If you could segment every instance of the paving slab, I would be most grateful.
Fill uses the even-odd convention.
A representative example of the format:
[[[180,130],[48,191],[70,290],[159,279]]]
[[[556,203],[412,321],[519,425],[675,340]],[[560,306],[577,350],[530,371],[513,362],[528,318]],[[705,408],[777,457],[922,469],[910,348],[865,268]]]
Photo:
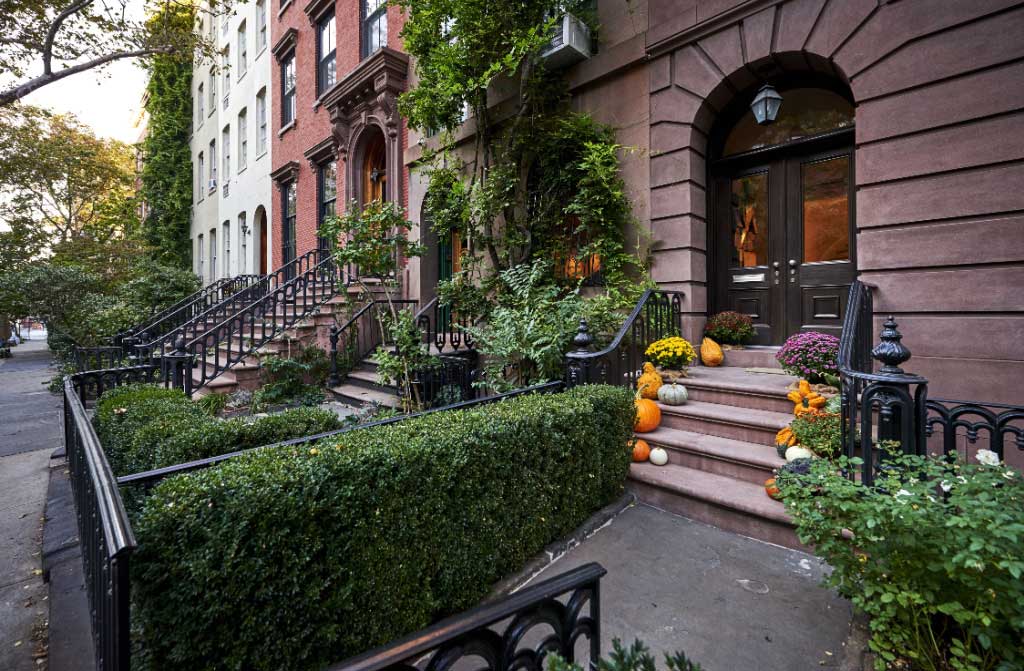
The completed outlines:
[[[609,653],[613,637],[629,643],[638,638],[646,643],[662,667],[665,652],[683,651],[706,671],[731,671],[737,669],[787,670],[840,667],[853,652],[845,650],[851,630],[852,607],[849,602],[819,585],[827,567],[816,557],[731,533],[639,504],[626,510],[605,527],[533,578],[543,579],[596,560],[609,571],[601,583],[602,652]]]

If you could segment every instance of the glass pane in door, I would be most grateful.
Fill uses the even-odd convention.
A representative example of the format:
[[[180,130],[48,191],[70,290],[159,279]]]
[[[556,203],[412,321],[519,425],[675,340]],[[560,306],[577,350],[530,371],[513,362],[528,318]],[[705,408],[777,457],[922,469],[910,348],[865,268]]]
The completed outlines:
[[[750,267],[768,265],[768,172],[762,172],[733,179],[731,183],[732,239],[731,266],[736,267]]]
[[[848,260],[850,255],[849,202],[850,156],[840,156],[818,162],[804,164],[801,168],[803,220],[803,263]]]

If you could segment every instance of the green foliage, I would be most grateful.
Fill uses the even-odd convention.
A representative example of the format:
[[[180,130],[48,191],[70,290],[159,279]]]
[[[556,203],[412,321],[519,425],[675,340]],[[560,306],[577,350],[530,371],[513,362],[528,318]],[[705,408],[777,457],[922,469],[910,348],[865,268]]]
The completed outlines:
[[[203,411],[208,415],[212,417],[217,417],[227,406],[230,399],[226,394],[214,393],[208,393],[197,400],[196,402]]]
[[[790,425],[799,445],[812,451],[815,455],[825,458],[834,458],[843,453],[843,432],[840,414],[828,412],[808,412],[794,418]]]
[[[320,235],[338,242],[334,248],[334,257],[341,266],[352,264],[359,267],[361,277],[385,280],[396,275],[399,261],[422,254],[422,246],[408,239],[408,233],[413,224],[406,219],[400,205],[390,202],[374,201],[361,208],[353,199],[342,215],[327,218],[320,229]]]
[[[193,115],[191,90],[193,58],[176,54],[154,56],[147,64],[149,77],[145,107],[149,115],[147,134],[141,145],[143,160],[141,175],[141,196],[150,208],[142,227],[143,233],[154,259],[182,268],[191,267],[190,212],[193,195],[192,167],[189,146]],[[188,35],[195,21],[195,8],[189,4],[167,3],[159,12],[167,27]]]
[[[379,346],[374,354],[378,375],[385,384],[394,384],[398,387],[403,406],[407,411],[420,409],[422,404],[417,386],[413,384],[413,377],[416,371],[422,370],[435,364],[437,359],[430,355],[423,342],[423,334],[415,322],[415,315],[411,309],[402,309],[393,317],[384,314],[383,319],[385,331],[390,336],[388,344]]]
[[[323,401],[324,397],[323,387],[328,376],[330,363],[327,354],[315,345],[300,348],[293,356],[283,357],[274,355],[261,357],[261,369],[262,387],[252,394],[251,407],[255,413],[270,405],[297,401],[303,405],[317,405]]]
[[[1020,473],[1003,464],[971,465],[938,457],[907,456],[892,452],[871,488],[843,476],[840,470],[860,471],[860,459],[813,460],[809,475],[791,476],[780,472],[778,482],[788,512],[794,517],[801,542],[812,544],[833,569],[826,581],[871,617],[871,647],[879,656],[876,666],[880,671],[898,660],[927,671],[1017,669],[1024,665],[1024,483]]]
[[[105,393],[98,402],[94,423],[100,441],[115,473],[120,476],[213,456],[340,428],[342,424],[333,412],[312,408],[298,408],[259,418],[213,419],[202,404],[191,401],[181,392],[148,385],[134,385],[114,389]]]
[[[714,314],[709,318],[705,327],[705,335],[719,344],[744,345],[756,335],[751,318],[747,315],[732,311],[725,311]]]
[[[254,452],[212,468],[164,481],[153,490],[135,528],[140,545],[132,561],[133,616],[140,626],[140,644],[154,667],[169,669],[209,668],[212,659],[220,669],[318,669],[428,625],[440,617],[474,606],[489,593],[495,581],[520,567],[548,543],[574,529],[595,510],[620,494],[630,459],[627,443],[632,431],[633,403],[629,390],[610,387],[583,387],[561,394],[524,397],[474,409],[438,413],[385,426],[358,430],[309,446]]]
[[[613,650],[610,657],[597,660],[597,671],[656,671],[655,661],[647,646],[637,639],[628,649],[623,647],[620,640],[616,638],[612,641]],[[673,654],[666,653],[665,658],[667,668],[671,671],[701,671],[702,667],[688,659],[684,653],[678,651]],[[552,653],[548,658],[547,671],[583,671],[578,664],[570,663],[556,653]]]

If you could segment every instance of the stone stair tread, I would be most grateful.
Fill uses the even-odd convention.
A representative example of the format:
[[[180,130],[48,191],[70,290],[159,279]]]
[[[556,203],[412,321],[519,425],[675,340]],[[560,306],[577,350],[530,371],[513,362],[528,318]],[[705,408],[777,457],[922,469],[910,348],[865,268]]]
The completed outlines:
[[[788,385],[798,380],[794,376],[771,374],[762,374],[749,372],[745,369],[736,367],[722,367],[716,368],[699,367],[689,369],[690,376],[678,382],[686,387],[714,389],[744,394],[753,394],[785,397],[788,392]]]
[[[377,385],[381,384],[377,374],[376,370],[369,370],[362,368],[356,368],[347,373],[346,377]]]
[[[393,394],[383,390],[377,389],[373,389],[353,384],[344,384],[330,389],[333,393],[346,398],[369,403],[375,403],[390,407],[397,407],[399,403],[398,398]]]
[[[649,463],[632,463],[630,469],[629,478],[654,486],[662,488],[690,498],[703,500],[718,506],[735,510],[757,517],[768,519],[788,525],[793,524],[782,503],[767,496],[764,486],[677,465],[656,466]]]
[[[787,426],[793,419],[791,414],[771,411],[745,408],[737,406],[699,401],[690,401],[682,405],[671,406],[659,403],[662,412],[677,415],[688,417],[699,420],[767,428],[776,430]]]
[[[778,468],[784,464],[786,460],[779,458],[775,447],[667,427],[661,427],[651,432],[634,435],[639,438],[651,443],[682,450],[702,453],[718,459],[739,462],[744,462],[770,469]]]
[[[208,380],[204,386],[212,389],[237,386],[237,379],[232,371],[226,370],[221,373],[211,380]],[[200,380],[197,369],[193,369],[193,383],[198,384]]]

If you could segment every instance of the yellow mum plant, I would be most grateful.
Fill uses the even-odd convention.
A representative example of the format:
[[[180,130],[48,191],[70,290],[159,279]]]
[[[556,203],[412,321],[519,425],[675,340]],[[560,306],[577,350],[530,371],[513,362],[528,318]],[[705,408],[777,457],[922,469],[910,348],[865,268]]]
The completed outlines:
[[[692,345],[685,339],[681,337],[669,337],[658,340],[649,345],[645,352],[645,357],[659,367],[670,369],[684,369],[696,359],[696,353]]]

